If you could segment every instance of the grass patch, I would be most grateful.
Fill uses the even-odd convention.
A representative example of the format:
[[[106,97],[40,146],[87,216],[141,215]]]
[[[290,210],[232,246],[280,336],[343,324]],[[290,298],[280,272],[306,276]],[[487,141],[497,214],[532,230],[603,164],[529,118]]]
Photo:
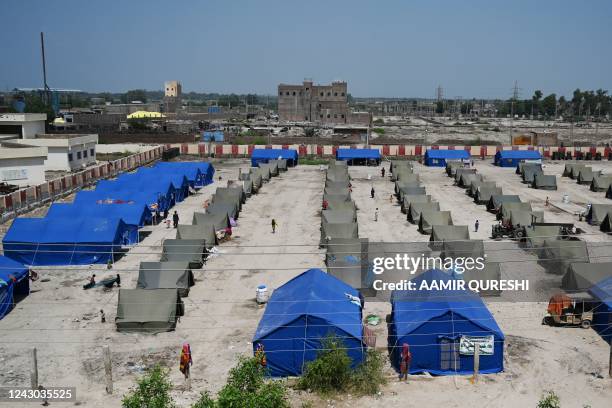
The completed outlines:
[[[378,128],[373,128],[372,131],[380,135],[381,135],[385,134],[385,130],[384,128],[376,127]]]
[[[315,157],[310,157],[300,158],[299,160],[299,164],[308,165],[326,165],[330,164],[330,161],[326,159],[319,158]]]

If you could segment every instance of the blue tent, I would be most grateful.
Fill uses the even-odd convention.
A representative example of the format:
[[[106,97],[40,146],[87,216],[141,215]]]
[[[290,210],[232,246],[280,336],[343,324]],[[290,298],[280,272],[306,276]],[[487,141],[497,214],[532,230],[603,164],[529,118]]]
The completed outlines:
[[[424,163],[426,166],[441,167],[446,167],[446,160],[470,160],[470,152],[466,150],[447,150],[431,149],[427,149],[425,153],[424,159]]]
[[[503,370],[503,349],[504,335],[492,315],[478,295],[468,290],[462,290],[422,288],[422,290],[394,291],[391,298],[392,308],[388,344],[391,351],[391,361],[395,368],[399,369],[401,349],[404,343],[409,344],[412,355],[410,373],[428,372],[435,375],[468,374],[473,373],[473,347],[471,353],[460,347],[473,341],[486,340],[492,347],[488,349],[491,355],[481,351],[480,360],[480,373],[495,373]],[[423,283],[460,281],[459,279],[439,270],[432,269],[410,280],[415,283],[415,288],[419,289]]]
[[[137,192],[132,192],[123,190],[114,192],[112,191],[82,190],[76,194],[73,203],[81,205],[85,203],[90,204],[139,204],[148,207],[151,212],[158,206],[159,199],[156,193]]]
[[[3,239],[4,255],[18,262],[28,265],[79,265],[101,263],[106,263],[113,258],[115,253],[120,250],[122,245],[128,242],[129,230],[121,219],[115,219],[88,217],[72,217],[68,218],[54,217],[52,218],[19,218],[15,219]]]
[[[198,188],[208,185],[212,183],[215,170],[211,164],[207,162],[196,161],[196,162],[158,162],[155,167],[163,169],[165,171],[170,171],[179,173],[182,172],[187,178],[191,187]]]
[[[26,296],[29,294],[29,269],[23,265],[4,256],[0,256],[0,320],[10,312],[15,302],[15,295]]]
[[[308,362],[317,358],[317,352],[321,347],[321,339],[331,333],[342,339],[349,355],[355,365],[362,362],[365,348],[362,338],[362,308],[358,301],[353,303],[347,294],[359,299],[359,293],[350,286],[318,269],[309,269],[275,290],[270,299],[253,338],[253,347],[254,353],[259,344],[263,344],[270,375],[276,377],[300,375]]]
[[[380,163],[381,155],[378,149],[336,149],[336,160],[347,161],[347,164],[353,165],[354,164],[367,164],[370,160],[376,161],[377,164]]]
[[[224,132],[219,130],[215,130],[217,131],[204,131],[202,135],[202,139],[201,140],[205,142],[223,142],[224,140]]]
[[[298,152],[293,149],[253,149],[251,156],[251,163],[252,167],[258,167],[260,163],[268,163],[270,160],[283,159],[287,160],[287,166],[291,167],[298,164]]]
[[[541,155],[538,151],[532,150],[503,150],[497,152],[494,159],[494,164],[501,167],[517,167],[519,162],[526,160],[541,160]]]
[[[589,292],[596,300],[598,302],[594,309],[594,314],[592,326],[606,342],[612,344],[612,277],[608,277],[592,286],[589,290]]]
[[[121,219],[125,224],[128,231],[127,244],[135,244],[139,242],[138,232],[139,228],[150,222],[152,218],[152,214],[149,208],[141,203],[121,203],[107,204],[87,203],[82,200],[77,203],[53,203],[48,210],[46,217],[49,218],[57,217],[64,218],[76,217],[81,218],[93,217],[104,218],[111,220]]]

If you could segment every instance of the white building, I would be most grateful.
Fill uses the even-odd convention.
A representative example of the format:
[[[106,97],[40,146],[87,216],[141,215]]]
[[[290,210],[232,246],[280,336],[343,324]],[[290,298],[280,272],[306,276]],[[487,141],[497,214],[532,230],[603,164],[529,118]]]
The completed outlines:
[[[29,186],[41,184],[45,182],[45,161],[47,158],[47,147],[34,147],[8,142],[0,142],[0,181],[4,183],[21,186]]]
[[[98,140],[98,134],[39,134],[33,139],[12,140],[12,142],[19,143],[25,145],[44,147],[48,150],[48,156],[45,162],[45,169],[51,171],[72,171],[79,170],[96,163],[96,147]]]
[[[18,138],[28,139],[36,137],[36,135],[45,133],[45,124],[47,117],[45,113],[2,113],[0,116],[0,134],[7,134],[14,135]]]

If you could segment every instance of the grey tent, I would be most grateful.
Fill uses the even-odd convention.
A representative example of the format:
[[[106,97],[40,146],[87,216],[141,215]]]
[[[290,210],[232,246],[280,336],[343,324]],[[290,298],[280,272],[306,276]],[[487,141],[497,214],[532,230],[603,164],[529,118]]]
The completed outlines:
[[[540,167],[533,166],[523,167],[523,172],[522,176],[523,182],[528,184],[532,184],[536,176],[540,176],[544,174],[542,168]]]
[[[487,204],[487,210],[495,213],[499,211],[500,208],[503,203],[517,202],[521,202],[520,196],[516,195],[491,195],[491,196]]]
[[[600,225],[600,229],[602,232],[611,233],[612,231],[612,211],[609,211],[605,217],[604,218]]]
[[[475,179],[471,183],[468,188],[468,195],[474,197],[478,189],[483,187],[488,188],[492,188],[496,187],[496,183],[492,181],[487,181]]]
[[[497,186],[491,187],[482,186],[478,188],[474,194],[474,201],[478,204],[487,204],[493,195],[499,196],[503,195],[502,188]]]
[[[452,217],[450,211],[425,210],[421,212],[419,222],[419,232],[426,234],[430,234],[433,226],[436,225],[453,225]]]
[[[543,246],[545,240],[553,240],[560,239],[561,233],[560,226],[540,225],[529,226],[525,229],[526,235],[526,242],[528,247],[534,248],[538,248]]]
[[[342,160],[334,160],[329,163],[330,168],[331,167],[335,166],[338,167],[348,167],[348,163],[346,161]]]
[[[278,159],[276,160],[270,160],[268,163],[276,164],[279,172],[285,172],[288,170],[287,161],[286,159]]]
[[[417,223],[420,218],[420,214],[425,210],[434,210],[439,211],[440,207],[438,202],[426,201],[428,202],[411,202],[410,206],[407,211],[407,220],[412,223]]]
[[[251,179],[247,179],[242,181],[243,185],[243,190],[247,197],[251,196],[252,194],[256,192],[253,187],[253,182]]]
[[[593,181],[595,175],[599,175],[601,173],[599,172],[594,172],[591,167],[583,167],[585,168],[581,169],[577,178],[577,183],[580,184],[586,184],[590,185]]]
[[[612,199],[612,184],[611,184],[608,189],[606,193],[606,198],[611,199]]]
[[[355,213],[354,211],[345,209],[346,210],[323,210],[321,214],[322,218],[322,222],[329,223],[351,223],[356,221]]]
[[[564,275],[569,269],[570,263],[583,262],[590,263],[586,242],[575,240],[550,240],[546,239],[544,244],[540,249],[539,255],[541,264],[551,273],[560,275]]]
[[[426,195],[426,188],[424,187],[412,187],[404,186],[398,191],[397,195],[400,200],[401,200],[404,195]]]
[[[497,262],[485,262],[483,269],[466,269],[463,274],[456,274],[461,277],[467,282],[468,288],[471,281],[501,281],[501,265]],[[479,296],[500,296],[502,291],[497,287],[493,287],[488,285],[487,289],[478,291]]]
[[[586,216],[587,222],[592,225],[600,225],[603,221],[609,212],[612,212],[612,204],[591,204],[590,208]]]
[[[524,173],[524,169],[528,167],[537,167],[541,169],[542,169],[542,165],[540,163],[526,162],[519,162],[516,169],[516,174],[520,174],[522,176]]]
[[[464,174],[476,174],[476,169],[472,168],[459,168],[457,169],[456,169],[454,177],[456,182],[458,183],[461,178],[461,175]]]
[[[464,165],[462,161],[458,160],[446,160],[446,171],[449,177],[454,177],[458,168],[463,168]]]
[[[367,239],[350,238],[351,239],[337,238],[332,238],[327,244],[326,260],[327,270],[329,274],[341,280],[352,287],[358,289],[364,289],[364,280],[368,265],[368,243]]]
[[[578,179],[580,172],[586,168],[587,166],[583,164],[577,164],[573,166],[572,167],[570,177],[575,180]]]
[[[401,210],[403,213],[407,213],[411,203],[423,203],[430,202],[431,200],[431,196],[429,195],[421,195],[405,194],[401,203]]]
[[[505,222],[509,221],[511,211],[516,210],[528,211],[532,211],[532,207],[530,203],[504,202],[500,207],[497,214],[497,219],[501,219]]]
[[[340,189],[340,190],[344,189],[348,189],[351,183],[347,180],[337,181],[326,180],[325,185],[325,189],[330,189],[331,191]]]
[[[212,224],[205,224],[189,225],[179,224],[177,228],[176,239],[204,239],[206,244],[206,248],[210,248],[218,244],[215,228]]]
[[[355,215],[355,219],[356,217],[356,207],[353,201],[342,201],[330,200],[329,202],[328,200],[328,205],[327,209],[330,210],[339,210],[352,211]]]
[[[120,289],[118,297],[117,312],[115,320],[117,331],[122,332],[136,332],[153,334],[175,330],[177,319],[184,314],[184,306],[177,289],[158,289],[154,290],[134,289]]]
[[[414,177],[413,170],[411,167],[400,167],[393,171],[391,177],[391,181],[395,181],[404,179],[410,179],[412,175]]]
[[[396,194],[399,194],[400,189],[410,187],[421,187],[421,185],[420,181],[415,180],[409,181],[404,181],[406,180],[399,181],[399,180],[395,182],[395,185],[394,190]]]
[[[279,175],[279,173],[278,164],[272,161],[271,161],[267,163],[261,163],[260,162],[259,167],[263,169],[268,168],[270,172],[270,177],[275,177]]]
[[[612,183],[612,176],[608,175],[594,175],[590,188],[592,191],[603,192],[607,191],[610,186]]]
[[[460,240],[448,241],[443,241],[440,257],[443,259],[448,258],[454,259],[459,258],[484,258],[485,253],[484,246],[484,242],[481,240]]]
[[[393,173],[402,168],[408,168],[412,169],[412,164],[410,161],[400,160],[391,160],[390,163],[390,172]]]
[[[183,297],[188,296],[189,292],[191,286],[195,285],[194,277],[192,271],[189,267],[189,263],[185,261],[173,261],[169,262],[141,262],[140,265],[138,278],[136,287],[139,289],[178,289],[179,295]]]
[[[248,174],[248,178],[252,181],[253,185],[253,190],[254,192],[258,192],[262,185],[263,184],[262,175],[260,172],[253,172]]]
[[[241,210],[241,205],[246,202],[246,195],[244,192],[242,185],[232,185],[234,186],[224,188],[218,187],[212,197],[212,202],[215,202],[217,200],[222,199],[225,201],[230,201],[235,200],[239,205],[239,210]]]
[[[402,171],[398,173],[397,172],[397,177],[395,179],[396,181],[405,182],[419,182],[421,177],[417,174],[412,173],[412,170],[409,171],[408,169],[402,169]]]
[[[228,215],[225,213],[218,213],[214,214],[195,212],[192,219],[192,224],[197,225],[212,224],[215,230],[219,230],[224,229],[230,226],[230,221]]]
[[[261,177],[263,182],[268,182],[271,178],[271,176],[270,167],[261,166],[256,168],[251,168],[250,171],[253,174],[262,176]]]
[[[472,182],[478,180],[478,181],[482,181],[482,175],[474,173],[463,173],[457,182],[457,186],[464,188],[468,188]]]
[[[348,223],[330,223],[322,222],[321,227],[321,238],[320,245],[323,247],[328,243],[329,239],[336,238],[358,238],[358,226],[356,222]]]
[[[563,174],[564,177],[570,177],[575,178],[572,175],[574,171],[574,167],[579,169],[586,166],[585,164],[578,163],[572,162],[574,163],[566,163],[565,166]],[[577,177],[578,176],[579,170],[575,173],[575,177]]]
[[[351,201],[351,196],[350,192],[346,191],[342,192],[324,193],[323,196],[323,201]]]
[[[465,241],[470,239],[468,227],[463,225],[433,225],[431,230],[430,243],[430,247],[433,249],[439,249],[443,247],[443,242],[450,241]]]
[[[237,201],[229,199],[216,199],[206,209],[207,213],[212,214],[226,214],[229,218],[237,219],[239,214],[239,204]]]
[[[350,179],[348,171],[346,167],[329,167],[326,173],[326,180],[334,181],[338,182],[339,181],[345,181]]]
[[[342,188],[336,187],[325,187],[324,190],[324,195],[344,195],[350,197],[350,191],[348,187],[340,187]]]
[[[511,210],[508,220],[511,226],[516,227],[520,226],[525,227],[532,225],[534,223],[539,223],[544,222],[544,212],[542,211]]]
[[[202,267],[206,250],[205,239],[167,239],[163,241],[162,250],[160,261],[165,262],[188,262],[189,268],[196,269]]]
[[[532,187],[536,189],[549,190],[557,190],[557,184],[555,175],[551,175],[537,174],[534,178],[532,185]]]
[[[611,276],[612,276],[612,262],[607,262],[603,263],[571,263],[568,270],[562,279],[561,287],[567,291],[585,291],[591,288],[595,284]]]

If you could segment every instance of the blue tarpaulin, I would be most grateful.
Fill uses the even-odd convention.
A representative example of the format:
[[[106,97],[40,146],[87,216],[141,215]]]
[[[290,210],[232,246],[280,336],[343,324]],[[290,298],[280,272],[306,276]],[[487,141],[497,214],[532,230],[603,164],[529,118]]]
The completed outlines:
[[[532,150],[504,150],[496,152],[494,160],[494,164],[501,167],[514,167],[516,168],[521,161],[530,160],[541,160],[541,155],[538,151]]]
[[[424,159],[424,163],[426,166],[441,167],[446,167],[446,160],[470,160],[470,152],[465,150],[447,150],[431,149],[427,149],[425,153]]]
[[[293,149],[253,149],[251,156],[251,163],[252,167],[258,167],[259,163],[268,163],[270,160],[283,159],[287,160],[287,166],[291,167],[298,164],[298,152]]]
[[[381,159],[381,155],[378,149],[357,149],[348,148],[344,149],[336,149],[336,160],[348,161],[348,164],[357,164],[357,162],[366,162],[374,159],[378,163]]]
[[[503,370],[503,349],[504,335],[492,315],[478,295],[467,290],[437,289],[429,287],[422,290],[394,291],[391,298],[392,309],[389,330],[388,344],[391,350],[391,360],[394,367],[398,370],[401,361],[400,354],[404,343],[409,345],[412,356],[412,362],[410,366],[410,373],[419,373],[426,372],[436,375],[469,374],[473,373],[473,354],[459,352],[461,340],[492,339],[492,355],[480,352],[480,373],[495,373]],[[424,281],[428,286],[433,282],[451,282],[459,279],[439,270],[434,269],[426,272],[411,280],[419,290]]]
[[[253,339],[253,350],[256,351],[259,344],[263,344],[270,374],[275,377],[300,375],[306,363],[317,358],[317,350],[321,349],[321,339],[332,333],[341,338],[354,365],[362,361],[365,348],[362,338],[362,311],[358,292],[350,286],[318,269],[310,269],[275,290],[268,302]],[[357,300],[352,302],[349,296]]]
[[[15,302],[15,296],[25,296],[29,294],[29,269],[23,265],[4,256],[0,256],[0,320],[10,312]]]
[[[204,131],[202,135],[202,141],[207,142],[223,142],[224,140],[224,131],[220,131],[216,130],[218,131]]]
[[[612,344],[612,277],[608,277],[592,286],[589,290],[590,293],[596,300],[598,302],[594,309],[594,314],[592,326],[600,335],[605,341]]]
[[[183,173],[187,178],[191,187],[198,188],[203,187],[212,183],[215,171],[214,167],[210,163],[206,162],[197,161],[195,162],[160,162],[155,166],[162,169],[165,171],[170,171],[178,173]]]
[[[100,263],[107,263],[128,239],[129,231],[124,222],[118,219],[87,217],[78,218],[74,217],[68,218],[55,217],[51,218],[19,218],[15,219],[3,239],[4,255],[18,262],[28,265],[80,265]]]
[[[75,203],[53,203],[48,210],[46,217],[49,218],[57,217],[62,218],[69,218],[73,217],[80,218],[95,217],[113,220],[121,219],[125,223],[128,230],[127,244],[135,244],[139,242],[138,232],[139,228],[151,222],[152,214],[149,208],[141,203],[111,203],[107,204],[87,203],[83,201]]]

